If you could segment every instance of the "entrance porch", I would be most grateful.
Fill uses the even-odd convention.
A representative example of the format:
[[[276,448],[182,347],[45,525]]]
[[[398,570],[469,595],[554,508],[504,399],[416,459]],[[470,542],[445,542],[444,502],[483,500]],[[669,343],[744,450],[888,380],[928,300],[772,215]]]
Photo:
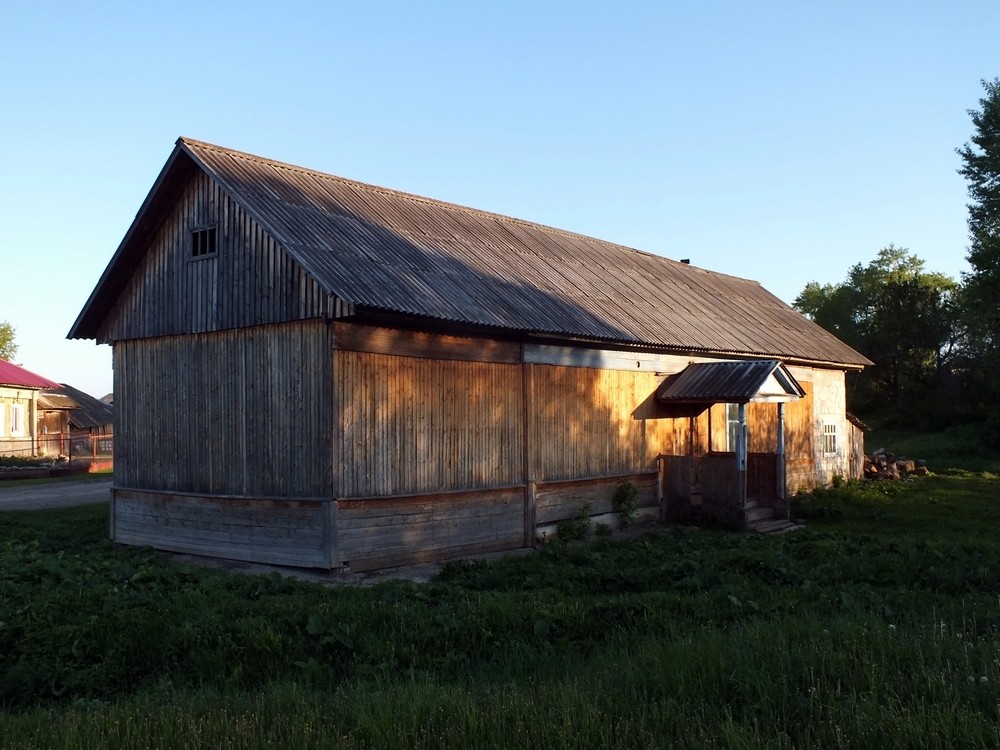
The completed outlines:
[[[693,414],[721,403],[736,405],[738,417],[729,434],[729,451],[711,451],[702,455],[659,455],[658,464],[664,520],[702,522],[736,528],[753,528],[773,521],[788,522],[789,510],[786,493],[785,403],[804,397],[805,392],[784,365],[774,360],[692,363],[682,372],[665,380],[657,391],[657,399],[662,405]],[[774,404],[775,452],[748,452],[747,407],[749,403]]]

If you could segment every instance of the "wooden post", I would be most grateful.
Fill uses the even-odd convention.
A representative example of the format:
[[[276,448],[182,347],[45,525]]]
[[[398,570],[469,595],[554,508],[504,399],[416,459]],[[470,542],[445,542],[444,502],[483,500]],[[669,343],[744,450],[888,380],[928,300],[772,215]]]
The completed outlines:
[[[740,513],[740,523],[743,524],[745,520],[745,510],[747,495],[747,437],[746,404],[741,402],[738,407],[739,430],[737,444],[738,498]]]
[[[109,524],[108,531],[110,540],[115,542],[116,536],[116,530],[115,526],[116,522],[116,498],[117,492],[114,486],[110,489],[110,503]]]
[[[777,405],[778,428],[777,435],[777,497],[780,499],[785,499],[786,493],[786,487],[785,446],[785,403],[780,401]]]
[[[665,471],[665,462],[663,454],[658,454],[656,459],[657,465],[657,482],[656,486],[657,500],[660,511],[660,523],[665,523],[668,517],[666,508],[664,487],[665,479],[664,475]]]

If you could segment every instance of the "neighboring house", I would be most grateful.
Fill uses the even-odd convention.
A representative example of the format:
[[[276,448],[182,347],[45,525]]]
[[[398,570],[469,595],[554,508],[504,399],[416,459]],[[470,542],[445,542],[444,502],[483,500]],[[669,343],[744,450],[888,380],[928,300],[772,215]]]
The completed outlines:
[[[273,563],[359,570],[533,545],[539,532],[584,510],[607,512],[618,483],[629,482],[639,491],[639,506],[668,518],[708,510],[729,522],[744,523],[751,500],[782,502],[786,493],[849,474],[844,375],[871,362],[767,292],[758,284],[569,232],[356,182],[181,138],[68,336],[113,344],[117,433],[111,527],[114,540],[185,552]]]
[[[75,431],[84,431],[94,436],[111,435],[114,431],[114,410],[111,403],[94,397],[67,384],[62,384],[55,393],[71,400],[74,405],[69,414],[68,420],[70,428]]]
[[[50,456],[64,456],[71,459],[95,458],[100,455],[106,459],[110,457],[113,431],[113,406],[67,384],[60,384],[58,388],[43,391],[38,394],[38,415],[37,442],[39,455]]]
[[[71,432],[70,415],[77,405],[73,399],[59,390],[52,389],[39,392],[37,403],[37,454],[41,456],[53,457],[68,456],[71,451]]]
[[[0,455],[22,457],[31,457],[39,454],[37,427],[39,393],[44,389],[58,387],[57,383],[0,358]]]

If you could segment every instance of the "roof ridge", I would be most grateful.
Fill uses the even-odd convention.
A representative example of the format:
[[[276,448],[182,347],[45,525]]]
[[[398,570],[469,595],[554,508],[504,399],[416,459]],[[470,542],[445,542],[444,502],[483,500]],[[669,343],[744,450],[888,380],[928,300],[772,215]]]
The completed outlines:
[[[508,215],[494,212],[369,183],[234,149],[183,136],[176,142],[220,153],[234,155],[272,166],[310,175],[316,175],[333,180],[345,185],[356,186],[382,195],[402,198],[413,202],[460,211],[467,214],[487,217],[521,226],[533,228],[557,235],[588,240],[658,260],[664,261],[696,271],[727,277],[760,285],[758,281],[695,266],[661,255],[611,241]]]

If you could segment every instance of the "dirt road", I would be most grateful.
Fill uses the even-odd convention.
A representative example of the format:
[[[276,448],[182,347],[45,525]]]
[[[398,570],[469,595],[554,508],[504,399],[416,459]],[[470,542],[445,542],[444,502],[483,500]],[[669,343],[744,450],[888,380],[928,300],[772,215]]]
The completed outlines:
[[[30,510],[63,507],[109,501],[112,483],[110,479],[83,479],[76,481],[57,482],[18,487],[16,481],[0,483],[0,511],[9,510]]]

